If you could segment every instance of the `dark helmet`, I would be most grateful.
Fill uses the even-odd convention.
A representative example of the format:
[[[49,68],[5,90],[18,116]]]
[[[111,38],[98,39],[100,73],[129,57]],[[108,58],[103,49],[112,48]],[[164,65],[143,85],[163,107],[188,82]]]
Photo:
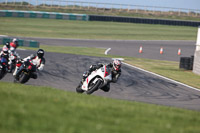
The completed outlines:
[[[113,68],[117,71],[119,71],[121,68],[121,64],[122,64],[120,60],[116,59],[113,61]]]
[[[44,50],[43,49],[39,49],[37,52],[37,56],[40,58],[42,58],[44,55]]]
[[[8,49],[10,49],[10,43],[9,42],[5,42],[7,43],[5,44]]]

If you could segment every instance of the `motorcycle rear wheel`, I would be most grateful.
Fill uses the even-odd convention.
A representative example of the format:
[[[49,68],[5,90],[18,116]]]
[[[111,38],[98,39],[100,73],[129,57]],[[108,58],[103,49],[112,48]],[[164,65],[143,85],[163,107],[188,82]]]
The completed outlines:
[[[76,92],[79,93],[83,93],[85,91],[81,89],[81,85],[79,84],[76,89]]]

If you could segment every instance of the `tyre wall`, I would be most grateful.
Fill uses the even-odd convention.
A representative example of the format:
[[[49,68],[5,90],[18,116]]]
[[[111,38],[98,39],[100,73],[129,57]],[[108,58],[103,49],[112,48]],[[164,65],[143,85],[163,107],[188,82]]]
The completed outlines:
[[[30,47],[39,48],[40,47],[40,43],[36,41],[32,40],[26,40],[18,39],[18,44],[19,46]],[[13,38],[4,37],[0,37],[0,44],[4,44],[3,45],[7,43],[5,42],[11,42]]]
[[[77,14],[65,13],[49,12],[32,11],[26,11],[10,10],[0,10],[0,17],[13,17],[30,18],[39,18],[54,19],[58,19],[71,20],[75,20],[88,21],[88,15],[84,14]]]

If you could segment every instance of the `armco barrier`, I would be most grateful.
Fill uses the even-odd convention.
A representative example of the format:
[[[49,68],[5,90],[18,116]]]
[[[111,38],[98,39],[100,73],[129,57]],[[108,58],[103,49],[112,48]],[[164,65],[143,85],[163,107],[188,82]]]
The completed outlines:
[[[40,46],[39,42],[32,40],[25,40],[19,39],[18,41],[18,45],[21,46],[30,47],[39,48]],[[0,38],[0,44],[4,44],[3,45],[7,42],[11,42],[12,40],[12,38],[4,37],[2,38]]]
[[[193,21],[189,21],[173,20],[169,20],[159,19],[155,19],[139,18],[126,17],[110,16],[105,16],[93,15],[89,15],[89,21],[103,21],[120,22],[135,23],[152,24],[156,24],[167,25],[184,26],[189,26],[198,27],[200,24],[200,22]]]
[[[65,13],[49,12],[32,11],[26,11],[10,10],[0,10],[0,17],[14,17],[31,18],[39,18],[56,19],[73,20],[89,21],[87,20],[89,19],[88,15],[84,14],[79,14]]]

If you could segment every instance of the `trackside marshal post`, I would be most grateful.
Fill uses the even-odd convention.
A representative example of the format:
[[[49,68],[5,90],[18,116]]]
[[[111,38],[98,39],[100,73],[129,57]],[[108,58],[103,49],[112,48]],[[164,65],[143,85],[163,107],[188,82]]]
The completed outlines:
[[[199,74],[200,76],[200,27],[199,25],[198,30],[197,37],[196,48],[194,56],[194,62],[193,71],[195,74]]]

